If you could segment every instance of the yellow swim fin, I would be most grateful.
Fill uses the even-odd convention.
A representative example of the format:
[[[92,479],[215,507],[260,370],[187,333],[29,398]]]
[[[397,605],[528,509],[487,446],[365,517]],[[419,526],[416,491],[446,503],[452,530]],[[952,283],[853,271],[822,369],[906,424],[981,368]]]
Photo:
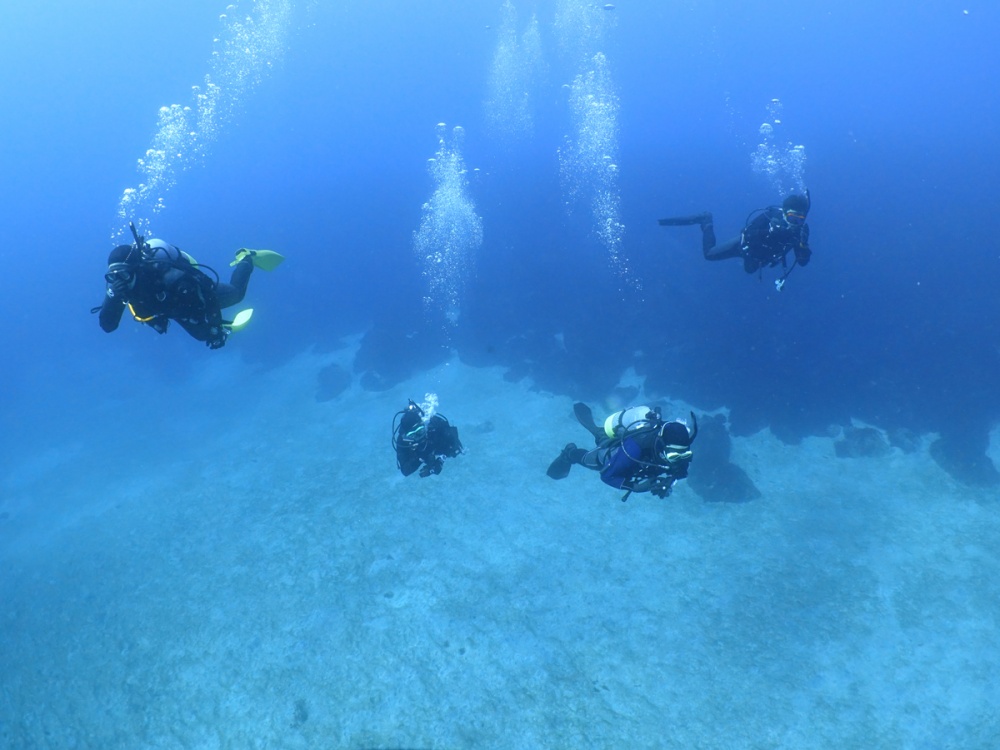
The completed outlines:
[[[263,249],[257,250],[242,248],[236,253],[235,260],[229,265],[234,266],[249,255],[255,267],[259,268],[266,271],[272,271],[284,261],[284,256],[274,251]]]
[[[231,323],[226,326],[232,331],[238,331],[243,329],[248,323],[253,313],[252,307],[241,311],[236,315]]]

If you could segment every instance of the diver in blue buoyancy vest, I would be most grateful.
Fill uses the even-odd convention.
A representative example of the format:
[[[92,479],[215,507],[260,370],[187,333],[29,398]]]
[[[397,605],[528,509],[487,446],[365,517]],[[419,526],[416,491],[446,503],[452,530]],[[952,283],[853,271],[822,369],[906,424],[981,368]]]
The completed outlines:
[[[548,468],[547,473],[553,480],[567,477],[573,464],[577,464],[600,472],[602,481],[613,487],[626,490],[623,502],[634,492],[651,492],[661,498],[668,496],[675,482],[687,476],[692,456],[691,445],[697,434],[696,417],[691,412],[692,428],[680,420],[666,422],[662,419],[659,408],[651,409],[645,406],[633,407],[616,412],[607,418],[602,429],[594,420],[591,409],[584,403],[575,403],[574,412],[578,420],[595,438],[596,447],[589,451],[578,447],[573,443],[568,444]]]
[[[270,250],[240,249],[231,265],[235,267],[229,283],[222,283],[214,269],[197,263],[191,256],[162,240],[145,238],[130,224],[135,241],[133,245],[119,245],[109,254],[105,294],[101,305],[91,310],[99,313],[100,328],[109,333],[117,329],[126,307],[137,321],[145,324],[162,334],[167,331],[170,320],[174,320],[196,339],[205,342],[212,350],[224,346],[230,333],[243,327],[249,319],[252,310],[243,310],[232,320],[224,320],[221,310],[243,301],[250,276],[255,267],[270,271],[283,261],[283,256]]]

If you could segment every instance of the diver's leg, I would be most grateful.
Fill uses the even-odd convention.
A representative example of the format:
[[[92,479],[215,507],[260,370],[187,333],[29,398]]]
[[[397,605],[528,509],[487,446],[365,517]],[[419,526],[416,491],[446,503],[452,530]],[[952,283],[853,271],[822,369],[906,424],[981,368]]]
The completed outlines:
[[[206,321],[196,321],[188,319],[172,319],[179,325],[191,336],[199,341],[208,342],[217,331],[213,331],[211,326]]]
[[[245,296],[250,276],[254,267],[250,256],[246,256],[234,267],[229,284],[219,283],[216,290],[216,295],[220,308],[226,308],[237,304],[242,301]]]
[[[713,226],[711,224],[703,226],[703,252],[705,259],[713,261],[739,257],[742,255],[741,240],[739,237],[733,239],[722,243],[718,245],[715,244],[715,236]]]
[[[586,468],[599,471],[602,470],[607,461],[610,450],[608,446],[600,446],[590,451],[576,456],[575,462]]]
[[[665,218],[658,220],[659,226],[684,226],[709,223],[712,221],[712,214],[709,212],[702,212],[704,213],[694,215],[686,216]]]

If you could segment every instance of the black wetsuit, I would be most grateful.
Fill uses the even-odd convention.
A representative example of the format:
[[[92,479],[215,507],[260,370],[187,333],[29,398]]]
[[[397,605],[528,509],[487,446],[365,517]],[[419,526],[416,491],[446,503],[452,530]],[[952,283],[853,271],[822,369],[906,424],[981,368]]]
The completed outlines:
[[[747,224],[740,236],[717,245],[713,223],[702,223],[704,257],[708,260],[720,260],[739,257],[743,258],[745,271],[751,274],[764,267],[787,266],[786,256],[793,251],[797,265],[806,266],[811,256],[809,245],[809,228],[807,224],[791,225],[785,221],[781,207],[773,206],[763,210]]]
[[[398,424],[394,430],[393,445],[396,451],[397,465],[403,475],[408,476],[418,469],[421,477],[440,473],[443,467],[443,458],[459,456],[463,449],[458,437],[458,429],[450,424],[446,418],[441,415],[432,415],[425,423],[421,409],[411,402],[409,407],[396,415],[399,419]]]
[[[162,241],[151,240],[146,254],[135,267],[135,284],[122,296],[117,295],[109,281],[99,313],[100,326],[107,332],[116,331],[126,307],[130,305],[135,318],[164,334],[171,319],[175,320],[195,339],[206,342],[213,349],[224,345],[229,332],[224,324],[221,309],[240,303],[244,297],[254,265],[249,255],[235,265],[229,284],[221,283],[204,272],[177,248]]]

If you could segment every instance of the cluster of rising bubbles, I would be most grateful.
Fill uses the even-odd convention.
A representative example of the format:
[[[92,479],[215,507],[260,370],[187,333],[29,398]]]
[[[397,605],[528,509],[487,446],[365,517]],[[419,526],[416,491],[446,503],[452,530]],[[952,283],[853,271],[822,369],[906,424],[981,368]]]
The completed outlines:
[[[598,52],[592,59],[592,69],[575,77],[569,88],[569,104],[572,122],[572,133],[566,137],[559,151],[560,175],[568,209],[572,211],[575,204],[584,203],[589,207],[597,236],[607,251],[613,267],[623,276],[628,276],[628,264],[622,252],[625,228],[621,220],[619,177],[617,161],[619,133],[619,102],[606,57]],[[638,279],[629,279],[632,286],[638,286]]]
[[[487,84],[488,92],[485,104],[486,120],[490,131],[501,140],[509,142],[530,135],[533,129],[533,94],[538,88],[545,75],[545,64],[543,59],[541,37],[537,17],[533,15],[524,33],[518,38],[517,12],[510,0],[505,0],[502,10],[502,19],[498,32],[498,38]]]
[[[424,400],[418,405],[423,413],[422,421],[425,423],[429,422],[430,420],[437,412],[439,404],[439,399],[436,393],[429,392],[424,394]]]
[[[127,223],[132,220],[142,233],[148,233],[150,218],[164,208],[164,196],[176,183],[180,173],[202,161],[208,148],[237,113],[245,99],[265,77],[283,53],[291,16],[292,0],[241,0],[228,6],[220,16],[220,32],[213,41],[214,46],[203,85],[192,87],[191,105],[175,105],[161,107],[152,144],[137,162],[140,184],[125,189],[120,199],[117,214],[119,220],[111,239],[117,243],[128,237]]]
[[[462,154],[464,131],[461,126],[456,126],[449,137],[446,124],[440,122],[437,126],[438,148],[434,156],[428,160],[428,168],[434,184],[434,191],[431,197],[422,207],[422,216],[419,228],[414,233],[414,250],[422,265],[422,272],[427,282],[427,294],[423,299],[428,314],[438,311],[453,325],[457,323],[460,314],[462,296],[466,282],[474,267],[476,254],[483,241],[482,219],[476,212],[476,208],[468,193],[467,173]]]
[[[555,31],[563,60],[571,70],[576,71],[588,67],[593,56],[604,47],[608,33],[617,24],[617,15],[612,12],[615,7],[611,4],[603,4],[589,0],[559,0],[554,23]]]
[[[804,145],[795,145],[781,137],[780,132],[782,128],[782,105],[779,99],[772,99],[767,106],[767,119],[759,128],[760,141],[751,156],[752,167],[755,173],[768,179],[774,191],[781,197],[791,192],[803,192],[806,186],[804,177],[806,157]]]

